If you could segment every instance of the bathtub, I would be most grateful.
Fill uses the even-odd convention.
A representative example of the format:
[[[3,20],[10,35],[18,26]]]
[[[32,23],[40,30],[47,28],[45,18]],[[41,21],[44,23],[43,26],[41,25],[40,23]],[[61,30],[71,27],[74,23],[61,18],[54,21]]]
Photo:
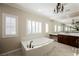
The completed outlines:
[[[40,38],[32,39],[33,43],[31,44],[35,47],[31,48],[27,48],[27,46],[31,40],[27,41],[23,41],[21,42],[22,46],[22,50],[24,55],[29,56],[44,56],[48,54],[54,47],[53,44],[54,40],[53,39],[45,38],[47,37],[44,37]]]

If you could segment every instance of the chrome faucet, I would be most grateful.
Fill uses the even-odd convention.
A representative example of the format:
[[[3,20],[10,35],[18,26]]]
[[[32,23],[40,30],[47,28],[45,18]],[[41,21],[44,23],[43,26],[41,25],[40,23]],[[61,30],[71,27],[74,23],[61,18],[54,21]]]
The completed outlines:
[[[34,41],[30,41],[29,48],[33,48],[32,43]]]

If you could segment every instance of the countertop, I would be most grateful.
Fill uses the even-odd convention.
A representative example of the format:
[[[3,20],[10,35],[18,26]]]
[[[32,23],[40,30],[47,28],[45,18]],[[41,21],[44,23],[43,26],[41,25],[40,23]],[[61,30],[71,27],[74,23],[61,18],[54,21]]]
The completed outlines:
[[[50,34],[54,35],[58,35],[59,34],[64,35],[75,36],[79,36],[79,33],[54,33],[56,34],[52,33]]]

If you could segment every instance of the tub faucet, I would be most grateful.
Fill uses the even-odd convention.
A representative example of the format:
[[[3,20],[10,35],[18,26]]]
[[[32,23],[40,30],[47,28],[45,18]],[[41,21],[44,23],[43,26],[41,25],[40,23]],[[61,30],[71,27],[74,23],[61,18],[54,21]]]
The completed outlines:
[[[33,48],[32,43],[34,41],[30,41],[29,48]]]

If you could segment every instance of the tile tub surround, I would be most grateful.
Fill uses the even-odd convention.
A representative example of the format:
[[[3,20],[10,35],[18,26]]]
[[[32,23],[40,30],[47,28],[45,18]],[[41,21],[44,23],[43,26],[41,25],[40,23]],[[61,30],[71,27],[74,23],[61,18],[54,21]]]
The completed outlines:
[[[27,41],[22,41],[22,48],[25,56],[44,56],[45,55],[54,48],[53,43],[55,41],[47,38],[38,38],[33,40],[33,44],[31,45],[34,45],[34,48],[27,48],[28,42],[29,42],[31,41],[25,42]],[[35,42],[34,43],[34,41],[35,41]],[[49,48],[49,49],[48,50],[48,48]]]

